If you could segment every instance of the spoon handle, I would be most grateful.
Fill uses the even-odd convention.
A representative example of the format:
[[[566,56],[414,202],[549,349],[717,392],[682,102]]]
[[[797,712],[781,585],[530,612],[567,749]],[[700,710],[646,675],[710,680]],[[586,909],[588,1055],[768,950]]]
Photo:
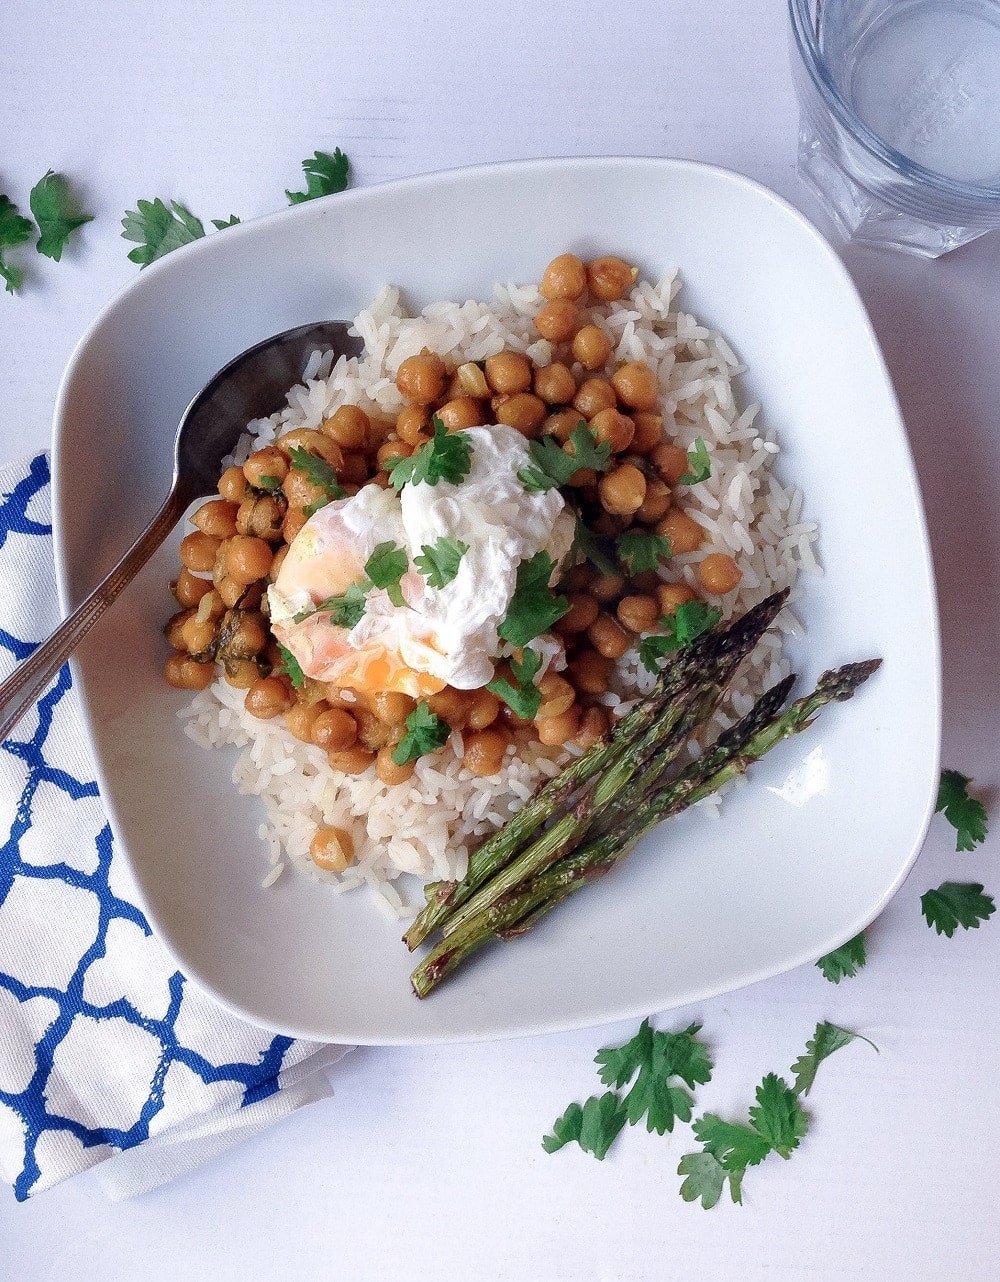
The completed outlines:
[[[187,502],[176,484],[161,509],[119,562],[82,603],[55,630],[0,686],[0,740],[4,739],[22,716],[35,702],[78,644],[127,584],[132,580],[182,516]]]

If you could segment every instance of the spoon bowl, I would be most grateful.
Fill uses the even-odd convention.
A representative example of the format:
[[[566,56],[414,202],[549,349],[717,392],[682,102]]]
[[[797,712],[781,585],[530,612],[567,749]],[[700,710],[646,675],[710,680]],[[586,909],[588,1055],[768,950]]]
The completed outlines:
[[[314,350],[332,350],[336,355],[359,356],[363,345],[343,321],[324,321],[289,329],[249,348],[225,365],[191,401],[178,424],[174,447],[174,467],[170,491],[159,511],[117,564],[75,611],[0,685],[0,740],[4,739],[23,714],[37,700],[70,654],[168,535],[194,500],[215,491],[223,458],[233,450],[248,421],[271,414],[279,407],[288,389],[300,380],[306,359]]]

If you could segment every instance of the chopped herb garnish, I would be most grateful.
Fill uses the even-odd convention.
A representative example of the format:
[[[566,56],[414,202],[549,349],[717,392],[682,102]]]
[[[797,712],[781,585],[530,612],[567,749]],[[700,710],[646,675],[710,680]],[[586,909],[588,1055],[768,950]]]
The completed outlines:
[[[460,540],[440,536],[433,545],[422,545],[421,553],[414,557],[415,564],[432,589],[441,589],[456,578],[461,561],[469,546]]]
[[[355,627],[364,615],[366,607],[366,585],[352,583],[344,593],[327,599],[318,606],[316,612],[329,614],[331,622],[336,626],[351,629]]]
[[[282,658],[282,664],[275,667],[275,673],[286,674],[290,677],[294,688],[301,689],[305,683],[305,676],[299,663],[290,650],[278,642],[278,649]]]
[[[839,983],[843,978],[854,977],[866,963],[866,948],[865,935],[863,931],[834,950],[819,958],[816,963],[826,979],[834,983]]]
[[[540,492],[567,485],[577,471],[587,468],[602,472],[607,469],[611,451],[609,441],[600,441],[585,421],[581,420],[568,436],[573,452],[563,448],[550,436],[529,443],[528,450],[533,466],[519,470],[517,474],[527,492]]]
[[[867,1038],[825,1021],[817,1025],[813,1038],[808,1041],[805,1053],[796,1060],[791,1070],[794,1075],[794,1092],[799,1095],[807,1095],[814,1081],[818,1067],[824,1059],[857,1038],[865,1042],[878,1053],[878,1047]]]
[[[657,673],[661,658],[679,649],[713,627],[722,616],[717,607],[710,607],[697,599],[681,603],[671,615],[659,620],[664,632],[643,637],[638,646],[639,659],[649,672]]]
[[[963,883],[945,882],[941,886],[922,895],[920,900],[922,912],[929,926],[933,926],[937,933],[951,938],[959,926],[965,929],[977,929],[981,922],[989,919],[995,911],[995,901],[988,895],[984,894],[984,886],[978,883]]]
[[[433,415],[434,436],[409,457],[400,458],[392,465],[389,476],[393,488],[398,492],[407,482],[414,485],[424,483],[433,486],[442,480],[457,485],[471,470],[472,445],[467,433],[463,431],[449,433],[439,416]]]
[[[614,575],[618,573],[617,567],[609,554],[612,546],[610,541],[602,541],[585,523],[581,515],[577,511],[573,550],[590,561],[602,575]],[[608,554],[604,550],[603,543],[608,549]]]
[[[385,589],[393,605],[401,607],[406,604],[401,591],[400,580],[407,571],[409,564],[406,551],[393,541],[389,540],[378,544],[364,566],[372,587]]]
[[[293,447],[289,453],[291,467],[303,473],[310,482],[322,488],[328,500],[343,498],[345,493],[339,482],[335,471],[331,465],[319,456],[310,453],[302,447]],[[311,505],[314,511],[325,505],[325,503]]]
[[[553,1126],[552,1134],[544,1137],[542,1142],[544,1150],[551,1155],[570,1142],[577,1142],[583,1151],[591,1154],[598,1160],[603,1160],[613,1142],[626,1124],[627,1118],[625,1101],[613,1090],[602,1095],[589,1097],[582,1107],[576,1103],[571,1104]]]
[[[34,233],[31,220],[19,214],[17,208],[6,195],[0,194],[0,278],[4,279],[6,292],[14,293],[23,286],[24,272],[4,261],[4,250],[18,246],[28,241]]]
[[[281,485],[281,481],[277,476],[271,475],[265,475],[258,478],[257,488],[270,491],[278,489]]]
[[[629,573],[633,575],[658,569],[660,561],[671,558],[671,550],[669,538],[646,531],[629,531],[619,535],[616,540],[616,548],[619,559],[627,568]]]
[[[954,770],[942,770],[935,810],[939,812],[943,811],[946,819],[956,830],[956,851],[971,851],[987,837],[987,812],[982,802],[970,796],[967,788],[973,780]]]
[[[542,549],[528,560],[520,562],[517,569],[515,590],[505,617],[498,630],[499,636],[515,646],[523,646],[552,627],[570,609],[570,602],[563,596],[554,594],[549,585],[555,566],[548,552]]]
[[[711,472],[711,463],[707,448],[703,439],[699,436],[695,441],[691,449],[687,450],[688,464],[687,470],[678,478],[678,484],[691,485],[702,482],[708,478]]]
[[[213,226],[218,230],[222,230],[232,226],[241,224],[241,219],[235,215],[231,215],[228,220],[216,219],[212,219]]]
[[[205,236],[203,223],[177,201],[171,201],[169,208],[160,197],[152,201],[138,200],[136,211],[127,211],[122,221],[122,238],[139,243],[128,255],[129,260],[138,264],[142,268],[177,248]]]
[[[80,214],[72,196],[67,181],[62,175],[49,170],[30,191],[29,202],[31,211],[38,225],[40,236],[36,246],[36,251],[58,262],[70,236],[74,231],[86,223],[93,220],[93,216]]]
[[[350,177],[350,166],[348,157],[337,147],[332,155],[317,150],[312,157],[303,161],[302,166],[307,182],[306,192],[294,192],[286,189],[286,195],[290,204],[296,204],[320,197],[341,192],[348,186]]]
[[[503,701],[519,717],[525,720],[533,720],[541,704],[541,692],[534,683],[534,678],[542,665],[542,656],[529,647],[524,647],[521,659],[512,658],[510,662],[511,671],[517,683],[516,687],[502,677],[496,677],[488,683],[486,688]]]
[[[421,701],[405,721],[406,734],[392,752],[393,763],[401,766],[407,763],[442,747],[447,741],[451,732],[447,722],[432,712],[425,701]]]

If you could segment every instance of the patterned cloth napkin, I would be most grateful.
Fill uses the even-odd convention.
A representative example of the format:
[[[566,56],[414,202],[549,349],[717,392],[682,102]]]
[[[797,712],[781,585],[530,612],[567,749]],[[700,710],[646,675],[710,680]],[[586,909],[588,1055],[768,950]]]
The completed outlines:
[[[192,986],[170,961],[135,904],[135,893],[103,812],[67,666],[0,748],[0,1133],[0,1175],[22,1200],[97,1163],[104,1188],[115,1198],[141,1193],[187,1170],[284,1115],[331,1092],[323,1070],[347,1051],[273,1035],[229,1015]],[[0,472],[0,678],[28,655],[58,622],[53,576],[47,457],[42,455]]]

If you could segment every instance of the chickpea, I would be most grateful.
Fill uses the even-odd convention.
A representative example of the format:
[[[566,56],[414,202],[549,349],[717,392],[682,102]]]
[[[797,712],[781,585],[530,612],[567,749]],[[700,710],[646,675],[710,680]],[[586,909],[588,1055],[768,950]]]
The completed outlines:
[[[576,380],[571,370],[564,363],[554,362],[546,366],[540,367],[534,372],[533,389],[536,395],[548,405],[557,405],[569,403],[576,393],[577,387]]]
[[[638,275],[638,270],[616,256],[604,256],[586,263],[587,282],[591,293],[595,299],[606,302],[613,301],[623,298],[631,288]]]
[[[662,443],[663,435],[663,419],[662,415],[645,411],[638,411],[632,415],[635,431],[631,448],[634,453],[643,455],[650,454],[656,447]]]
[[[595,577],[590,588],[591,593],[596,600],[602,604],[607,604],[619,596],[624,591],[625,583],[624,575],[616,573],[611,574],[600,574]]]
[[[656,374],[650,366],[641,361],[630,361],[620,366],[611,377],[611,383],[620,401],[634,410],[655,411],[659,403],[659,387]]]
[[[560,587],[567,592],[583,592],[588,588],[593,577],[592,571],[587,562],[583,561],[573,566],[562,578]]]
[[[671,490],[659,477],[647,478],[645,498],[635,514],[636,520],[643,524],[652,525],[659,521],[666,513],[669,508],[671,500]]]
[[[571,339],[579,327],[579,308],[573,300],[562,298],[555,298],[544,303],[534,318],[534,326],[541,337],[551,342],[565,342]]]
[[[312,506],[318,507],[328,501],[328,496],[324,487],[311,480],[306,473],[298,469],[291,469],[282,483],[281,489],[289,508],[304,508]]]
[[[576,695],[575,689],[564,677],[550,670],[538,681],[538,688],[541,693],[541,702],[535,716],[536,722],[564,714],[574,702]]]
[[[581,720],[581,710],[573,703],[560,714],[536,720],[535,727],[539,741],[545,746],[560,746],[574,739],[579,731]]]
[[[330,437],[315,429],[297,428],[278,438],[275,447],[290,457],[292,449],[301,449],[322,459],[337,472],[342,464],[342,450]]]
[[[397,417],[395,429],[397,437],[401,440],[414,447],[418,446],[428,439],[431,432],[430,415],[428,406],[412,404],[404,407]]]
[[[496,414],[497,422],[511,427],[530,438],[537,436],[547,412],[545,403],[538,397],[528,392],[512,394],[503,401]]]
[[[699,580],[706,591],[713,595],[723,595],[735,589],[742,580],[742,572],[733,557],[724,553],[711,553],[698,563],[697,570]]]
[[[304,508],[299,506],[293,507],[289,506],[282,523],[282,536],[286,544],[291,544],[308,520]]]
[[[633,642],[630,634],[609,614],[601,614],[587,632],[587,636],[596,651],[607,659],[618,660],[627,652]]]
[[[429,697],[427,701],[430,711],[442,719],[453,730],[462,730],[466,724],[473,699],[469,692],[457,690],[446,685],[441,691]],[[512,679],[511,673],[507,679]]]
[[[588,378],[581,383],[573,399],[573,407],[588,420],[604,410],[617,408],[617,397],[610,383],[606,379]]]
[[[357,739],[357,724],[353,716],[342,708],[330,708],[322,711],[313,723],[311,729],[311,742],[329,753],[341,753],[353,747]]]
[[[243,473],[248,483],[256,488],[274,489],[283,481],[289,469],[289,463],[287,455],[275,445],[269,445],[252,453],[243,465]]]
[[[368,709],[358,706],[352,712],[357,728],[357,739],[360,745],[375,753],[392,741],[392,728],[382,722]]]
[[[177,653],[170,656],[165,663],[165,674],[167,682],[174,688],[192,690],[203,690],[213,681],[216,665],[212,662],[199,662],[189,656]]]
[[[500,701],[490,691],[483,689],[477,692],[468,713],[467,724],[474,731],[484,730],[495,722],[500,712]]]
[[[676,486],[680,478],[689,470],[689,462],[687,452],[680,447],[668,442],[661,442],[650,453],[650,460],[656,468],[663,480],[670,486]]]
[[[693,591],[686,583],[679,582],[677,583],[661,583],[656,590],[658,606],[661,617],[671,617],[679,606],[693,599],[695,595]]]
[[[328,763],[333,770],[350,775],[358,775],[364,773],[375,761],[375,754],[362,746],[358,745],[342,751],[328,753]]]
[[[414,447],[400,440],[389,440],[379,447],[376,456],[377,467],[381,470],[388,471],[399,459],[411,456],[414,452]]]
[[[215,639],[218,632],[218,627],[215,621],[210,619],[200,620],[196,612],[183,623],[181,634],[186,650],[193,656],[202,654],[209,649]]]
[[[630,417],[611,407],[600,411],[591,418],[589,425],[599,442],[607,441],[613,453],[622,453],[630,446],[634,433],[634,423]]]
[[[224,561],[226,573],[234,582],[246,585],[266,577],[271,567],[273,556],[272,550],[265,540],[254,536],[237,535],[227,541],[224,547]]]
[[[266,620],[260,611],[252,609],[242,609],[234,612],[225,619],[223,625],[225,644],[220,647],[220,657],[241,660],[254,658],[264,650],[269,640],[269,634]]]
[[[612,340],[596,324],[589,324],[582,327],[573,338],[572,351],[574,357],[586,370],[595,370],[603,366],[610,358],[613,348]]]
[[[581,592],[570,592],[567,597],[570,604],[570,610],[554,624],[554,631],[564,636],[582,634],[593,624],[600,612],[600,607],[594,596]]]
[[[392,746],[386,745],[378,751],[376,758],[376,774],[380,781],[390,786],[394,786],[404,783],[412,777],[416,763],[414,759],[401,765],[395,762],[392,755],[394,750]]]
[[[506,350],[488,358],[485,362],[485,377],[491,389],[498,394],[512,394],[528,391],[532,384],[532,367],[529,358],[522,353]]]
[[[343,872],[354,859],[354,847],[353,838],[350,832],[342,828],[321,825],[317,829],[310,843],[310,856],[317,867],[326,871]]]
[[[436,412],[449,433],[480,425],[484,422],[485,418],[481,401],[468,395],[461,395],[445,403]]]
[[[291,734],[297,739],[306,743],[312,743],[312,730],[316,721],[329,706],[326,702],[321,700],[314,703],[296,702],[285,714],[285,724]]]
[[[344,454],[343,463],[338,475],[340,481],[344,484],[354,484],[360,486],[367,482],[369,475],[368,465],[364,453],[352,451]]]
[[[623,597],[617,607],[617,617],[623,627],[634,633],[652,632],[656,627],[660,616],[657,598],[653,595],[637,594]]]
[[[490,393],[490,388],[482,368],[478,363],[469,361],[460,365],[456,371],[456,377],[463,394],[479,399],[486,399]]]
[[[502,766],[504,754],[507,746],[507,737],[497,729],[489,728],[466,735],[464,743],[465,750],[464,765],[474,776],[487,777],[498,773]]]
[[[539,285],[539,292],[546,300],[561,299],[576,300],[582,295],[587,285],[586,270],[582,261],[575,255],[568,253],[556,256],[546,267]]]
[[[563,444],[567,443],[573,430],[584,421],[580,413],[574,409],[564,409],[549,415],[542,425],[542,434],[553,436]]]
[[[262,538],[270,542],[276,542],[282,538],[282,525],[287,507],[278,499],[268,494],[264,495],[254,495],[245,499],[237,511],[234,533]]]
[[[656,533],[667,538],[670,544],[671,554],[675,556],[690,553],[700,547],[705,537],[705,530],[696,520],[680,508],[671,507],[666,514],[654,527]]]
[[[416,700],[406,694],[389,691],[383,691],[372,695],[370,700],[371,710],[379,721],[388,726],[402,725],[410,714],[415,710]]]
[[[278,675],[258,678],[247,691],[244,701],[245,710],[251,715],[262,720],[272,719],[288,711],[295,701],[293,689],[290,682],[286,677]]]
[[[341,449],[361,450],[367,446],[371,425],[369,415],[358,406],[347,404],[341,406],[322,422],[319,430],[334,441]]]
[[[447,380],[447,372],[443,359],[436,354],[425,350],[419,354],[406,358],[398,368],[395,381],[399,392],[409,400],[423,404],[428,404],[438,399],[444,390]]]
[[[602,739],[607,734],[610,727],[610,721],[607,711],[599,705],[594,705],[583,711],[579,728],[574,741],[579,747],[585,751]]]
[[[218,491],[224,500],[238,503],[242,501],[245,496],[247,483],[242,467],[232,466],[223,471],[217,486]]]
[[[180,545],[179,554],[182,565],[192,572],[205,573],[212,571],[222,540],[197,529],[183,538]]]
[[[182,653],[188,653],[183,631],[188,620],[194,618],[196,612],[192,607],[173,614],[165,625],[163,630],[164,636],[171,648]]]
[[[645,498],[646,480],[641,470],[633,464],[623,463],[611,471],[603,475],[598,483],[601,502],[606,511],[614,515],[630,516],[638,510]]]
[[[221,499],[207,501],[191,516],[191,522],[196,528],[218,539],[226,539],[236,532],[236,514],[239,506]]]
[[[205,594],[212,590],[212,584],[210,580],[196,576],[185,567],[180,572],[172,588],[175,597],[180,605],[184,607],[192,607],[197,606]]]
[[[591,521],[591,527],[594,533],[604,538],[614,538],[631,524],[631,517],[623,515],[614,515],[604,510]]]
[[[567,672],[568,677],[578,692],[584,694],[599,694],[607,691],[610,682],[611,668],[611,661],[595,650],[587,648],[575,655],[568,665]]]
[[[251,660],[226,660],[223,665],[225,680],[230,687],[238,689],[248,690],[260,676],[260,671],[256,663]]]
[[[223,605],[227,608],[232,608],[236,607],[246,592],[246,586],[236,582],[227,576],[223,576],[216,583],[216,590]]]

